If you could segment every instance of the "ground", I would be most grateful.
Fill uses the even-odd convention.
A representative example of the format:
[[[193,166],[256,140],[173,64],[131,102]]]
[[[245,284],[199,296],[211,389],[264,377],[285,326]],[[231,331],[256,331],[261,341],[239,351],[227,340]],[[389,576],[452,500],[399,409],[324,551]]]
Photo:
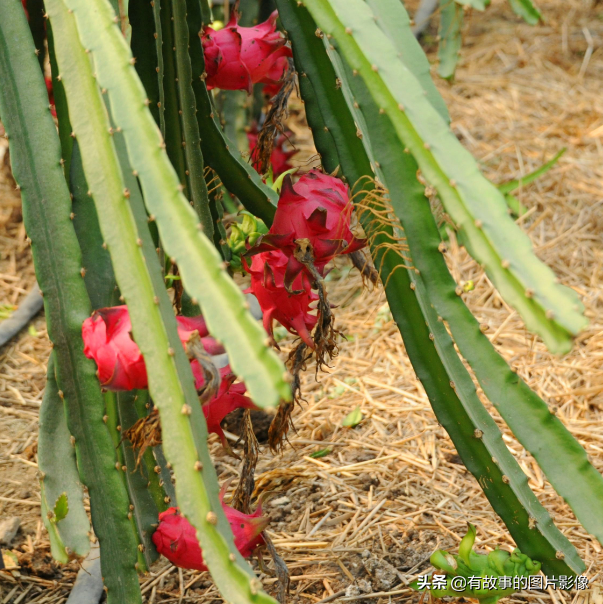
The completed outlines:
[[[271,518],[270,535],[293,575],[290,602],[309,604],[345,596],[343,590],[356,583],[360,599],[370,602],[419,601],[405,585],[410,577],[428,570],[428,555],[437,547],[455,549],[469,521],[478,527],[478,546],[484,549],[514,545],[472,477],[465,470],[444,430],[438,425],[405,354],[401,338],[385,306],[382,288],[367,292],[356,272],[342,267],[331,275],[329,289],[339,325],[349,335],[331,369],[316,379],[310,366],[304,380],[305,405],[295,413],[296,432],[282,455],[274,457],[264,448],[258,469],[257,491],[265,497],[264,508]],[[547,23],[534,28],[524,24],[499,0],[484,13],[470,15],[456,83],[438,82],[452,115],[453,129],[495,183],[515,178],[536,168],[565,146],[568,150],[553,170],[518,194],[529,212],[519,221],[532,240],[537,254],[553,268],[563,283],[574,288],[583,298],[591,325],[577,338],[573,352],[561,358],[552,357],[499,297],[479,268],[452,240],[448,259],[458,282],[474,281],[475,289],[465,298],[502,355],[550,405],[584,446],[596,467],[603,472],[603,369],[603,322],[601,316],[603,164],[603,7],[585,0],[553,0],[539,3]],[[60,570],[49,563],[47,537],[40,521],[35,447],[38,410],[43,392],[49,347],[42,315],[17,339],[0,351],[0,518],[19,515],[22,526],[12,548],[30,555],[17,579],[0,572],[0,603],[64,603],[75,576],[76,563]],[[4,171],[0,179],[0,305],[17,305],[35,281],[21,216],[18,193]],[[575,544],[587,565],[587,575],[597,585],[603,568],[602,547],[584,532],[568,507],[554,492],[536,465],[507,430],[504,438],[530,479],[530,483],[565,535]],[[207,574],[180,572],[163,560],[142,581],[146,602],[210,602],[219,598]],[[603,602],[598,586],[586,592],[519,593],[513,600],[570,604]],[[221,481],[237,475],[239,463],[212,444]],[[294,102],[292,123],[305,161],[313,155],[302,127],[301,105]],[[341,420],[358,405],[365,418],[355,429],[341,428]],[[274,593],[276,579],[261,574],[265,588]],[[326,448],[330,453],[318,459],[309,455]],[[287,338],[280,344],[286,353],[292,342]],[[396,568],[390,577],[382,560]]]

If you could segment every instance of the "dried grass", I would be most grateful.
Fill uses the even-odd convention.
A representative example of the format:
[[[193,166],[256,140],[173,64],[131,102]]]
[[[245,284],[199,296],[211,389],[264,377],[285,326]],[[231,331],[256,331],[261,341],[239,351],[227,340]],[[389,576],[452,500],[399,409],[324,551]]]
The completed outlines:
[[[355,270],[347,278],[345,266],[329,282],[329,299],[337,305],[337,322],[348,335],[330,369],[317,383],[310,365],[302,383],[308,403],[293,414],[297,431],[281,456],[273,457],[264,445],[258,462],[256,492],[271,500],[285,496],[291,501],[283,506],[263,505],[272,518],[269,534],[292,574],[291,602],[311,603],[343,597],[342,591],[364,573],[359,555],[365,548],[394,565],[404,580],[429,568],[426,559],[436,546],[455,548],[469,521],[477,525],[479,547],[514,546],[472,477],[465,470],[444,430],[439,427],[405,354],[401,338],[384,306],[383,291],[365,291]],[[501,353],[552,406],[585,447],[596,467],[603,471],[603,329],[600,281],[603,262],[601,204],[603,197],[603,74],[601,9],[581,0],[541,2],[547,24],[533,29],[512,16],[506,3],[499,0],[484,14],[472,14],[467,27],[463,54],[455,85],[438,82],[452,113],[454,130],[482,164],[486,173],[495,183],[518,177],[537,167],[564,145],[569,149],[554,169],[518,195],[530,211],[519,221],[532,238],[537,254],[555,269],[562,282],[579,291],[591,323],[568,356],[553,358],[499,297],[479,267],[452,240],[449,255],[451,269],[459,284],[472,279],[477,287],[465,297]],[[25,520],[22,547],[43,547],[46,539],[32,503],[39,499],[35,480],[35,456],[28,457],[43,389],[48,347],[42,318],[35,321],[38,336],[26,334],[0,352],[0,411],[4,427],[0,440],[0,515],[18,514]],[[17,303],[33,283],[33,272],[19,215],[17,194],[5,180],[0,182],[1,303]],[[598,584],[603,565],[602,547],[581,528],[568,507],[554,492],[534,462],[503,426],[505,440],[528,475],[533,489],[586,561],[589,577]],[[220,599],[208,575],[178,570],[161,562],[142,583],[146,602],[207,602]],[[0,593],[6,603],[26,593],[20,601],[63,603],[74,575],[70,569],[58,583],[24,576],[19,584],[0,579]],[[603,601],[599,586],[578,595],[559,592],[520,594],[510,600],[572,604]],[[303,125],[302,106],[294,102],[289,127],[296,134],[300,165],[316,164],[316,156]],[[238,465],[214,440],[213,451],[221,481],[238,475]],[[419,600],[398,582],[387,594],[374,585],[369,601]],[[365,418],[356,429],[342,429],[340,420],[358,404]],[[265,587],[275,594],[276,578],[262,574]],[[291,338],[280,342],[285,355],[294,347]],[[332,452],[316,460],[309,454],[327,448]]]

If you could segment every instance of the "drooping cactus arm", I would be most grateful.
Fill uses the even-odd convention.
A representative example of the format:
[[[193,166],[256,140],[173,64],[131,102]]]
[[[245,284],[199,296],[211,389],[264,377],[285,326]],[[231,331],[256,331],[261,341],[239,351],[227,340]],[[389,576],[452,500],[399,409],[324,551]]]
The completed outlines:
[[[478,322],[456,291],[457,285],[448,270],[441,250],[444,250],[428,199],[424,195],[421,185],[414,179],[416,189],[412,191],[413,176],[416,172],[416,163],[399,148],[396,154],[395,140],[386,140],[392,126],[371,102],[370,94],[366,93],[363,99],[357,97],[364,115],[372,115],[370,132],[380,133],[379,142],[374,148],[387,180],[394,209],[403,225],[413,261],[424,282],[429,300],[437,312],[447,324],[460,351],[471,367],[484,391],[521,444],[532,454],[557,492],[563,496],[586,529],[603,541],[603,522],[598,512],[603,506],[603,477],[589,462],[583,448],[556,416],[551,413],[547,405],[508,365],[481,330]],[[396,162],[391,162],[392,157],[401,158]]]
[[[542,562],[546,573],[553,574],[567,572],[567,566],[575,573],[583,571],[583,564],[574,548],[555,527],[551,518],[530,489],[527,478],[503,441],[500,431],[478,398],[471,378],[454,349],[453,342],[441,318],[446,320],[454,335],[459,331],[473,334],[471,344],[482,361],[480,367],[489,378],[496,380],[493,371],[500,372],[500,366],[495,370],[484,361],[493,355],[509,370],[480,330],[477,322],[455,291],[454,282],[449,274],[441,252],[442,248],[438,230],[422,185],[416,179],[416,162],[396,146],[396,137],[392,136],[391,124],[378,110],[362,81],[348,78],[355,93],[354,99],[367,120],[368,130],[372,133],[373,150],[386,180],[392,205],[403,225],[413,263],[420,273],[412,276],[415,282],[416,293],[433,336],[436,349],[446,368],[460,401],[474,424],[474,438],[479,435],[491,459],[499,468],[502,480],[511,488],[517,500],[513,505],[524,511],[519,521],[512,507],[492,504],[507,525],[512,536],[524,552]],[[438,314],[445,282],[449,283],[445,297],[451,304],[463,306],[464,315],[455,317],[455,329],[451,324],[449,315]],[[499,391],[513,397],[512,382],[508,382]],[[521,413],[527,423],[532,416],[527,405]],[[547,430],[540,426],[536,431],[539,439]],[[559,561],[557,552],[563,554],[564,561]],[[460,346],[462,354],[465,350],[464,346]]]
[[[117,281],[128,305],[135,339],[145,359],[148,371],[150,393],[161,414],[163,443],[167,457],[174,469],[179,507],[196,529],[210,570],[226,601],[244,604],[273,602],[250,575],[250,569],[235,549],[230,536],[229,543],[224,536],[229,529],[218,499],[216,476],[203,438],[204,420],[195,392],[190,367],[180,373],[184,351],[178,341],[173,313],[169,325],[156,301],[152,275],[145,259],[142,239],[128,202],[129,191],[125,188],[101,96],[87,55],[80,42],[80,36],[85,43],[89,34],[94,36],[94,57],[98,78],[102,81],[100,55],[108,61],[118,45],[124,44],[118,29],[115,43],[98,43],[114,25],[109,5],[104,2],[94,2],[95,11],[89,15],[90,2],[47,0],[47,8],[56,31],[62,31],[57,40],[57,54],[69,100],[73,126],[81,146],[84,166],[91,191],[99,212],[100,227],[114,262]],[[155,124],[144,104],[140,84],[136,81],[136,90],[140,95],[140,108],[157,141],[157,147],[151,150],[149,171],[165,175],[167,166],[158,165],[157,155],[164,158]],[[132,125],[125,121],[115,102],[110,107],[116,124],[120,124],[127,143],[131,144]],[[139,164],[141,150],[133,145],[128,154],[143,184],[148,175]],[[209,250],[205,270],[217,253],[210,243],[202,242]],[[169,168],[169,179],[178,195],[176,175]],[[211,289],[210,279],[220,279],[210,273],[202,286]],[[109,99],[115,91],[112,82],[106,82]],[[126,60],[121,63],[135,76],[131,64]],[[187,212],[192,212],[190,206],[183,200]],[[161,179],[162,185],[156,195],[166,188]]]
[[[305,0],[304,2],[321,28],[336,40],[345,59],[365,82],[379,108],[388,114],[401,142],[415,158],[424,176],[437,190],[445,208],[456,224],[469,251],[482,264],[505,299],[518,310],[528,327],[541,335],[551,350],[565,353],[571,346],[571,335],[579,332],[585,325],[581,304],[575,292],[558,284],[552,271],[538,260],[532,250],[530,241],[509,216],[503,196],[480,173],[475,161],[454,136],[445,122],[430,103],[424,103],[425,94],[419,82],[398,58],[396,49],[375,23],[371,9],[361,0]]]
[[[441,251],[443,247],[429,204],[416,180],[417,164],[404,150],[388,115],[380,111],[363,80],[348,73],[347,79],[356,94],[354,101],[370,124],[372,151],[383,172],[389,189],[393,207],[404,228],[413,261],[421,274],[431,303],[448,324],[461,353],[471,366],[481,386],[519,441],[535,458],[558,493],[564,497],[588,531],[603,541],[603,521],[597,511],[603,504],[603,477],[588,461],[585,450],[558,419],[551,414],[546,403],[513,372],[481,331],[478,322],[455,291],[457,285],[448,270]],[[570,462],[573,472],[566,471]]]
[[[84,356],[81,334],[82,322],[90,315],[90,304],[82,276],[81,256],[71,220],[71,202],[60,162],[61,151],[55,127],[48,108],[47,93],[35,54],[31,37],[20,1],[12,0],[0,4],[0,112],[8,134],[14,175],[21,189],[25,227],[32,242],[32,249],[37,278],[44,296],[49,337],[53,343],[57,366],[57,381],[66,405],[68,427],[75,440],[75,448],[81,481],[88,487],[91,503],[92,522],[101,547],[102,566],[110,603],[140,602],[140,592],[136,568],[136,543],[128,524],[128,498],[115,465],[115,455],[110,438],[103,420],[104,406],[97,378],[95,363]]]
[[[397,245],[386,225],[380,225],[365,213],[365,231],[371,240],[375,265],[379,267],[391,310],[403,336],[410,358],[426,390],[437,417],[449,433],[464,462],[473,473],[494,507],[505,521],[518,544],[546,562],[547,573],[581,571],[582,565],[573,548],[556,528],[527,485],[527,479],[502,441],[500,432],[478,399],[470,377],[458,357],[445,328],[437,319],[421,281],[411,283],[403,261],[394,251],[385,252],[384,243]],[[382,144],[388,149],[388,134],[372,121],[359,139],[359,124],[364,128],[364,119],[372,120],[372,114],[361,114],[365,106],[364,98],[354,99],[347,83],[353,80],[341,71],[335,73],[333,66],[317,59],[320,48],[326,58],[326,46],[315,45],[313,53],[295,52],[299,40],[312,43],[316,27],[305,9],[292,0],[279,0],[280,15],[292,41],[297,68],[314,84],[315,104],[312,97],[305,97],[306,113],[314,132],[324,132],[326,126],[341,150],[341,169],[351,184],[372,173],[368,154],[349,156],[346,150],[360,139],[365,146]],[[414,174],[400,169],[400,155],[395,149],[390,153],[392,164],[398,168],[398,175],[405,182],[416,182]],[[324,154],[320,138],[315,138],[318,150],[330,163],[324,166],[331,171],[338,163],[329,146]],[[557,551],[563,551],[567,563],[557,559]],[[536,519],[536,531],[531,528],[531,517]],[[385,160],[379,156],[382,169]],[[384,211],[377,203],[377,211]],[[378,170],[381,180],[385,176]],[[331,85],[337,79],[338,86]]]

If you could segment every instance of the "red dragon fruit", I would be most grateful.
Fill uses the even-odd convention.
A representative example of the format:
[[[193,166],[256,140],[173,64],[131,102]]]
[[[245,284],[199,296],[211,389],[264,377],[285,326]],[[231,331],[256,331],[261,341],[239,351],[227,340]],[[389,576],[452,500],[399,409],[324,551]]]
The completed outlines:
[[[203,559],[201,549],[196,536],[196,531],[186,518],[180,514],[178,508],[171,507],[159,515],[159,525],[152,538],[158,552],[163,555],[176,566],[181,568],[202,571],[208,570]],[[264,543],[262,532],[269,523],[269,518],[261,516],[262,511],[260,504],[252,515],[242,513],[223,503],[221,504],[233,532],[235,546],[244,557],[249,557],[258,546]]]
[[[285,283],[288,289],[295,278],[304,267],[294,256],[297,240],[305,239],[311,244],[314,256],[314,266],[322,276],[327,263],[339,254],[347,254],[360,249],[366,245],[366,240],[355,237],[350,228],[350,223],[353,205],[349,197],[349,187],[339,179],[322,173],[317,170],[311,170],[294,185],[289,175],[285,176],[274,220],[268,234],[260,238],[257,245],[249,252],[253,254],[273,249],[280,249],[287,255],[288,261]]]
[[[271,156],[271,164],[273,172],[273,176],[275,179],[280,175],[293,167],[288,160],[299,151],[296,148],[286,152],[283,147],[292,133],[288,132],[277,137],[274,143],[273,150]],[[261,168],[259,158],[256,149],[258,138],[258,132],[257,127],[255,127],[246,134],[249,142],[250,154],[253,167],[259,172]]]
[[[218,391],[213,398],[203,405],[202,409],[204,413],[207,424],[208,432],[213,433],[218,435],[224,448],[229,451],[231,450],[221,426],[221,423],[228,414],[238,408],[253,409],[257,409],[253,402],[249,397],[245,396],[246,388],[244,383],[234,383],[236,376],[231,372],[230,365],[220,369],[221,382]],[[198,376],[194,367],[193,369],[197,384],[198,389],[202,388],[205,381],[201,371]]]
[[[298,335],[310,348],[314,347],[310,334],[317,321],[317,316],[309,314],[310,303],[318,299],[317,295],[311,291],[311,281],[305,273],[298,273],[292,283],[292,291],[288,291],[284,282],[289,259],[281,250],[273,250],[257,254],[252,257],[251,267],[243,256],[245,270],[251,274],[251,286],[245,293],[253,293],[257,298],[263,313],[263,325],[268,334],[273,338],[273,320],[277,320],[282,325],[291,333]]]
[[[277,11],[273,12],[268,20],[253,27],[246,28],[238,25],[238,12],[233,10],[230,20],[224,28],[217,31],[208,25],[204,28],[201,39],[205,57],[208,89],[219,88],[227,90],[247,90],[250,94],[254,83],[276,84],[282,77],[287,67],[287,57],[292,56],[291,48],[285,46],[286,40],[276,28]]]
[[[127,305],[100,309],[94,312],[92,316],[84,321],[82,328],[82,335],[84,342],[84,354],[89,358],[94,359],[98,367],[97,374],[102,387],[114,391],[120,391],[138,389],[146,389],[148,385],[147,373],[143,357],[139,348],[132,338],[131,333],[132,327]],[[224,348],[211,337],[207,337],[208,333],[203,317],[177,317],[179,335],[183,345],[187,342],[192,332],[196,330],[200,332],[202,345],[209,354],[219,354],[224,352]],[[193,368],[193,372],[199,375],[201,370]]]

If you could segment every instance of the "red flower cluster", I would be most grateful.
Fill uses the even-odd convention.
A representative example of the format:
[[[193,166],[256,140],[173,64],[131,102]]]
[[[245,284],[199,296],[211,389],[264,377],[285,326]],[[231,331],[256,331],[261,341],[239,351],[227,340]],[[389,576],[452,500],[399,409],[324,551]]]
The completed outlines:
[[[245,268],[251,275],[251,286],[249,290],[257,297],[264,314],[264,328],[272,336],[272,320],[276,319],[290,332],[299,335],[308,346],[313,347],[309,332],[315,325],[318,318],[308,313],[310,303],[318,298],[311,290],[313,281],[311,273],[294,255],[299,239],[311,245],[314,257],[313,264],[319,274],[324,276],[327,263],[337,255],[349,253],[360,249],[366,245],[366,240],[356,238],[349,227],[353,206],[349,196],[349,187],[337,178],[312,170],[293,185],[290,175],[285,177],[273,223],[267,235],[262,236],[250,251],[254,256],[250,267],[245,262]]]
[[[84,354],[89,358],[94,359],[98,367],[97,375],[102,386],[108,390],[119,391],[138,389],[146,389],[148,385],[147,373],[143,357],[139,348],[132,338],[131,333],[132,326],[127,307],[123,306],[99,309],[89,318],[84,321],[82,328],[82,335],[84,343]],[[194,330],[199,332],[204,349],[211,354],[220,354],[224,352],[224,348],[208,335],[206,324],[202,316],[192,318],[178,316],[177,320],[180,339],[184,346]],[[193,372],[197,377],[202,373],[199,367],[195,367],[198,361],[193,361]]]
[[[171,507],[159,515],[159,525],[152,538],[158,552],[163,555],[175,565],[181,568],[202,571],[208,570],[203,559],[202,552],[197,538],[195,529],[184,516],[180,514],[178,508]],[[234,535],[235,546],[244,557],[249,557],[255,548],[264,543],[262,532],[268,524],[269,518],[261,516],[262,511],[260,505],[252,515],[244,514],[223,503],[221,503]]]
[[[247,90],[250,94],[254,83],[278,84],[288,66],[287,57],[292,56],[291,48],[285,46],[286,40],[276,29],[277,10],[273,13],[267,21],[250,28],[238,26],[238,12],[234,10],[229,21],[225,27],[217,31],[209,26],[205,27],[200,37],[204,52],[207,77],[206,81],[208,89],[219,88],[226,90]]]
[[[297,153],[296,148],[286,152],[283,147],[288,138],[291,133],[285,133],[276,138],[271,156],[271,162],[274,180],[280,175],[293,167],[289,162],[290,158]],[[256,148],[258,139],[258,131],[256,126],[247,133],[249,144],[250,155],[254,169],[259,172],[261,168]]]

